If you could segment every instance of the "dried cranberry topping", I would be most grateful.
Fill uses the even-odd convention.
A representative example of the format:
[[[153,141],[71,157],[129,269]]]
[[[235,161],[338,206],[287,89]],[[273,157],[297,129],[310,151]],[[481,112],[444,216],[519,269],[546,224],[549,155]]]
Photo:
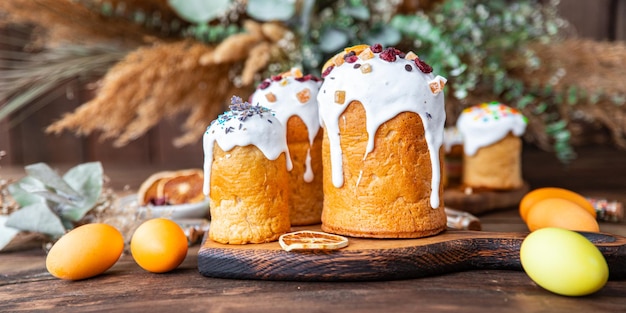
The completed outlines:
[[[393,48],[388,48],[381,52],[380,54],[380,58],[384,60],[389,62],[393,62],[396,61],[397,49]]]
[[[275,75],[277,76],[273,76],[272,75],[271,80],[275,81],[279,81],[283,78],[282,77],[281,75]]]
[[[322,78],[323,78],[330,74],[330,72],[334,69],[334,65],[330,65],[330,66],[326,68],[322,74]]]
[[[361,67],[361,64],[359,63],[357,63],[352,66],[354,67],[352,68],[357,69]]]
[[[312,75],[311,74],[307,74],[307,75],[300,77],[295,78],[296,81],[303,82],[308,81],[312,79]]]
[[[356,52],[355,51],[351,51],[347,53],[343,56],[344,60],[348,58],[348,57],[355,56],[356,56]]]
[[[374,53],[378,53],[382,52],[383,48],[382,45],[377,43],[378,44],[373,44],[375,45],[370,46],[370,50]]]
[[[267,88],[271,85],[271,81],[267,80],[265,80],[261,82],[257,88],[262,90]]]
[[[357,61],[358,59],[359,58],[355,55],[352,55],[345,58],[345,60],[346,63],[353,63]]]
[[[427,74],[432,72],[433,71],[432,67],[420,59],[416,57],[415,62],[416,66],[420,69],[420,71]]]

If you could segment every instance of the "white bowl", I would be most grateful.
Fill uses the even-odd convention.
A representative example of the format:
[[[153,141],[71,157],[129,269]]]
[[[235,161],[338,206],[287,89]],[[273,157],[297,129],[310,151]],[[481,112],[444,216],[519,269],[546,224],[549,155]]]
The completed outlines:
[[[164,217],[173,219],[194,218],[207,218],[209,206],[209,199],[207,198],[201,202],[177,205],[169,205],[157,206],[155,205],[139,206],[140,213],[145,214],[151,217]],[[127,196],[120,198],[120,204],[122,207],[131,206],[137,206],[137,194],[132,194]]]

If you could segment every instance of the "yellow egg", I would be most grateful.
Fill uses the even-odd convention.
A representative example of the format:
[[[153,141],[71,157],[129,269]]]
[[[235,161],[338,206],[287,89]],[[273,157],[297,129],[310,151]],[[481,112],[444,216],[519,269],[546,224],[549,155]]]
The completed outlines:
[[[178,267],[185,259],[188,249],[188,243],[186,235],[180,226],[171,220],[163,218],[155,218],[142,223],[135,231],[132,236],[130,246],[132,255],[137,264],[145,270],[156,273],[161,273],[170,271]]]
[[[83,225],[76,228],[67,233],[58,240],[52,247],[46,257],[46,266],[48,271],[54,276],[61,279],[72,280],[77,280],[89,278],[100,274],[104,272],[114,265],[121,255],[124,248],[124,240],[122,235],[117,229],[110,225],[97,223]]]
[[[523,268],[530,278],[541,287],[558,294],[568,296],[581,296],[590,294],[599,290],[606,284],[609,274],[608,266],[604,257],[595,245],[579,233],[565,229],[548,227],[540,229],[529,234],[522,243],[520,253],[520,258]]]

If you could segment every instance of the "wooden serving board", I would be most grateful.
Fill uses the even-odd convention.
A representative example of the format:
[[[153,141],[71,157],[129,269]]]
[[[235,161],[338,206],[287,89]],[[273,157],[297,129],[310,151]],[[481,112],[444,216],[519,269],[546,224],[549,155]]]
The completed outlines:
[[[208,277],[242,279],[303,281],[364,281],[409,279],[470,270],[487,269],[522,270],[519,254],[521,243],[528,233],[514,233],[449,230],[438,236],[416,239],[370,239],[349,237],[349,246],[340,250],[326,251],[284,251],[277,242],[262,244],[234,245],[225,245],[213,242],[206,235],[198,254],[198,269],[201,274]],[[607,260],[611,279],[626,279],[626,238],[620,236],[603,233],[581,233],[598,247]],[[319,230],[319,226],[304,228],[294,228],[293,231],[305,229]]]
[[[471,214],[477,215],[500,209],[508,208],[518,206],[523,197],[529,192],[530,188],[527,182],[523,186],[517,189],[500,191],[494,190],[474,190],[469,194],[465,193],[464,187],[456,186],[452,186],[444,190],[443,198],[445,206],[458,210],[464,211]]]

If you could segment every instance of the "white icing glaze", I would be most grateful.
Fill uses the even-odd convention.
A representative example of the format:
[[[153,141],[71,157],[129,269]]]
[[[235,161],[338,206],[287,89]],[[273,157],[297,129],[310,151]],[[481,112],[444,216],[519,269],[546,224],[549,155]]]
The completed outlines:
[[[402,112],[413,112],[419,115],[425,128],[425,135],[432,166],[432,174],[430,204],[434,208],[438,208],[440,202],[439,197],[440,175],[439,152],[443,139],[443,129],[446,116],[444,106],[444,94],[440,92],[434,94],[429,87],[429,82],[436,78],[430,73],[426,74],[419,70],[414,61],[397,57],[396,62],[390,62],[380,59],[380,53],[376,53],[373,58],[365,60],[359,59],[354,63],[345,63],[334,68],[325,78],[318,95],[322,125],[327,133],[330,146],[332,181],[334,186],[338,188],[342,186],[344,181],[339,129],[339,118],[351,101],[356,100],[361,101],[366,113],[366,127],[368,134],[368,142],[364,157],[374,149],[374,136],[379,126]],[[345,100],[341,105],[335,102],[335,91],[345,91]],[[359,68],[355,68],[353,64],[370,64],[371,72],[365,73]],[[405,70],[406,66],[410,66],[411,71]]]
[[[448,127],[444,129],[443,145],[446,152],[450,152],[453,146],[458,145],[463,145],[463,137],[457,127]]]
[[[209,196],[210,192],[210,183],[211,171],[213,160],[213,150],[215,142],[223,151],[228,152],[236,146],[245,147],[243,146],[254,145],[270,160],[276,160],[283,151],[286,155],[286,166],[288,170],[292,170],[292,165],[286,141],[286,130],[283,124],[274,116],[272,112],[262,107],[254,113],[250,113],[245,119],[238,118],[237,113],[231,105],[231,110],[224,113],[208,127],[203,137],[204,159],[204,180],[203,191],[205,195]]]
[[[304,178],[304,182],[312,182],[314,177],[310,162],[310,149],[316,136],[320,129],[317,99],[317,96],[321,82],[315,79],[305,79],[300,78],[300,82],[294,75],[289,76],[282,76],[280,80],[266,80],[266,87],[261,86],[255,91],[251,97],[251,103],[254,105],[260,105],[273,110],[277,119],[286,126],[289,119],[293,116],[299,117],[303,122],[307,128],[310,146],[306,158]],[[298,98],[298,94],[304,91],[305,89],[309,89],[309,99]],[[267,96],[270,92],[274,101],[270,101]],[[301,100],[307,100],[302,103]],[[291,72],[297,72],[292,70]]]
[[[496,143],[510,133],[518,137],[524,134],[527,124],[527,119],[517,110],[503,104],[496,102],[491,102],[472,106],[464,109],[457,121],[457,127],[464,139],[464,154],[472,156],[481,148]]]

